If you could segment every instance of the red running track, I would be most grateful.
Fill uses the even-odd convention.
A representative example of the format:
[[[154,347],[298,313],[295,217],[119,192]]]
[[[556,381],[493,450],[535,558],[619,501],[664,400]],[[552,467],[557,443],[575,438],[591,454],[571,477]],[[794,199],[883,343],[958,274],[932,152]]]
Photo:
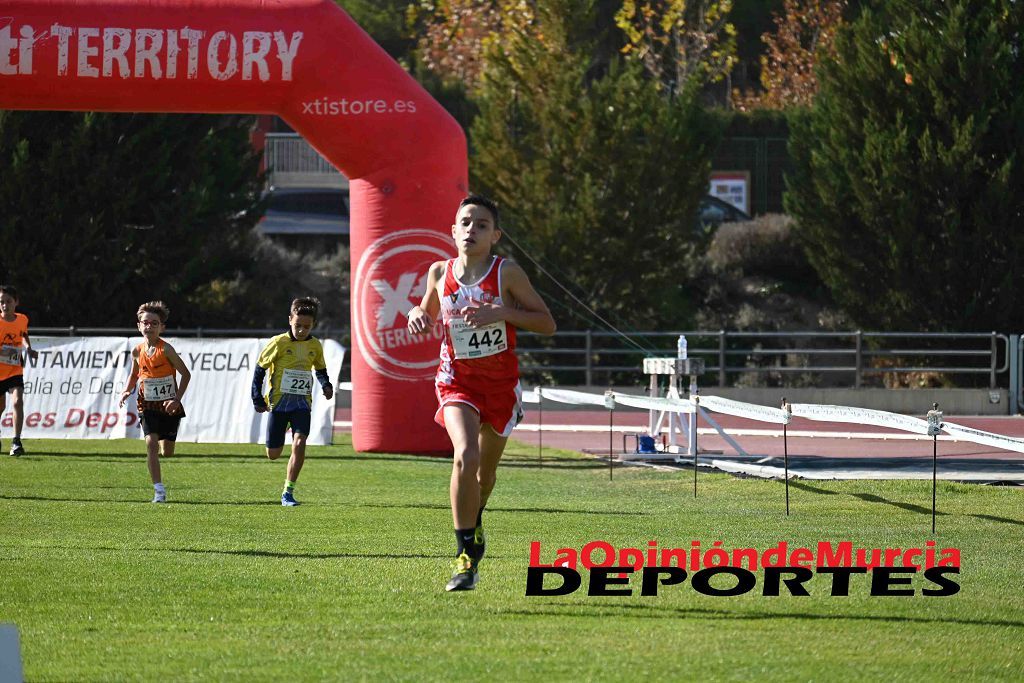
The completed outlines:
[[[867,425],[813,421],[794,417],[788,428],[788,451],[791,456],[818,456],[838,458],[891,457],[911,457],[932,456],[932,443],[929,438],[897,430]],[[544,410],[542,417],[535,406],[527,406],[527,417],[511,437],[525,443],[538,445],[543,434],[543,446],[591,453],[606,452],[609,446],[608,412],[603,410]],[[751,455],[783,456],[782,426],[721,414],[712,414],[713,419]],[[938,442],[938,455],[981,459],[1024,460],[1023,454],[965,441],[954,441],[943,435]],[[970,417],[945,416],[948,421],[968,427],[1014,437],[1024,437],[1024,416]],[[636,410],[616,410],[613,417],[612,446],[616,453],[623,448],[623,434],[647,433],[648,412]],[[728,456],[737,453],[720,435],[700,432],[698,443],[701,451],[721,451]],[[336,415],[336,427],[342,431],[350,431],[351,411],[341,408]],[[711,427],[701,418],[698,423],[699,430]],[[634,443],[632,438],[626,438],[627,449],[632,450]],[[542,418],[543,432],[537,429]]]

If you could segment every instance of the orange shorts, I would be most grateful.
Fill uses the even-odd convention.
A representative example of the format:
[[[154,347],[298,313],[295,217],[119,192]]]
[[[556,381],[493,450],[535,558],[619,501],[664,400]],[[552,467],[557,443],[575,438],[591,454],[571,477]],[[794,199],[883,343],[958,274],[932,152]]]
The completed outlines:
[[[489,391],[470,391],[460,386],[436,384],[435,388],[439,405],[434,418],[439,425],[445,426],[443,411],[446,404],[463,403],[469,405],[479,414],[481,423],[487,423],[501,436],[509,436],[514,428],[524,417],[521,399],[521,386],[518,382],[514,389],[499,392]]]

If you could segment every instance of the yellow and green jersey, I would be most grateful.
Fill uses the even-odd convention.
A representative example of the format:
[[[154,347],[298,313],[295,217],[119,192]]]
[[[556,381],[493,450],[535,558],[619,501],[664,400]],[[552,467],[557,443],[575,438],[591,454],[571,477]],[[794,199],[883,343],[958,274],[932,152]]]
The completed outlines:
[[[289,331],[272,338],[260,354],[257,361],[258,368],[264,368],[270,376],[270,393],[266,400],[271,409],[277,411],[310,410],[312,405],[313,374],[310,370],[315,370],[326,380],[326,364],[321,341],[311,336],[303,341],[297,341]],[[261,394],[262,385],[258,389]]]

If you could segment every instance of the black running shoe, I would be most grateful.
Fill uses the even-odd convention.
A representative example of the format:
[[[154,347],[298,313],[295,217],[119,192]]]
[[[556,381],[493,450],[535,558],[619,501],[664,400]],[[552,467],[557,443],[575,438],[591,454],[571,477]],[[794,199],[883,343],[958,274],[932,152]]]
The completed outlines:
[[[475,563],[467,553],[462,553],[456,558],[455,569],[451,579],[446,586],[446,591],[466,591],[475,589],[478,579],[478,572]]]

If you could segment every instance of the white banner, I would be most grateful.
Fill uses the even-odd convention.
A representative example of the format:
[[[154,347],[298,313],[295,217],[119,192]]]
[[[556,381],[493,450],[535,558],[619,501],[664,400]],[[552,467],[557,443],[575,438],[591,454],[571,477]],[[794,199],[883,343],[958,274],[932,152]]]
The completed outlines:
[[[40,352],[37,361],[28,360],[25,369],[25,438],[136,438],[142,435],[136,404],[137,393],[120,409],[117,404],[131,370],[131,349],[142,340],[119,337],[91,337],[87,338],[35,338],[32,346]],[[169,339],[169,341],[189,368],[192,376],[183,401],[187,416],[181,423],[177,440],[210,443],[255,443],[264,441],[268,414],[257,414],[252,406],[250,388],[257,355],[269,339]],[[308,444],[315,445],[331,444],[335,400],[325,401],[318,383],[314,383],[312,421]],[[322,340],[328,372],[336,388],[345,349],[334,340]],[[0,421],[4,435],[9,437],[14,426],[11,399]]]
[[[699,400],[701,406],[710,411],[766,422],[785,424],[789,424],[789,415],[782,409],[759,405],[746,403],[714,396],[702,395]]]
[[[792,415],[818,421],[824,421],[871,425],[894,428],[918,434],[928,434],[928,426],[926,421],[919,418],[871,409],[829,405],[813,404],[791,404]]]
[[[943,422],[942,429],[958,440],[962,440],[977,443],[1011,451],[1024,453],[1024,439],[1016,438],[971,428],[952,423]]]
[[[25,390],[24,401],[24,438],[124,438],[127,432],[139,432],[138,417],[134,410],[126,411],[117,407],[118,398],[131,367],[130,347],[124,337],[93,337],[89,338],[33,338],[33,348],[39,352],[37,360],[27,359],[24,371]],[[7,408],[1,419],[4,437],[9,438],[13,430],[13,396],[7,396]]]
[[[557,402],[578,405],[594,405],[604,407],[605,401],[603,394],[594,394],[572,390],[542,388],[542,397]]]
[[[614,400],[618,403],[626,406],[650,410],[671,412],[683,414],[695,413],[696,407],[687,399],[676,399],[642,396],[613,392]]]

